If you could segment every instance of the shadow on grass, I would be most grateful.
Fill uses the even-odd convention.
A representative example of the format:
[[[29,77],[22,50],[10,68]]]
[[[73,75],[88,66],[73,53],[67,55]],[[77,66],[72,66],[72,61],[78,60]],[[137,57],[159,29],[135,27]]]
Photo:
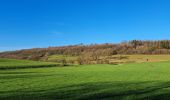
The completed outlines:
[[[24,75],[24,73],[19,73],[16,75],[12,75],[8,74],[4,76],[0,76],[0,79],[25,79],[38,78],[42,78],[52,76],[61,75],[59,74],[49,74],[35,73],[29,73],[28,75],[27,71]],[[64,75],[63,73],[62,75]]]
[[[36,72],[20,72],[22,71],[16,72],[11,72],[13,71],[9,72],[11,71],[7,72],[3,72],[5,71],[1,72],[0,70],[0,75],[3,74],[1,75],[8,74],[18,74],[16,75],[21,74],[27,74],[38,73]]]
[[[4,96],[1,96],[0,99],[5,100],[5,99],[20,100],[66,100],[70,99],[77,100],[101,100],[105,99],[118,100],[122,100],[126,99],[131,100],[139,99],[144,100],[142,99],[157,100],[165,100],[165,99],[169,100],[170,98],[170,82],[140,82],[136,83],[122,82],[105,82],[101,83],[89,83],[73,85],[68,86],[64,87],[48,89],[47,91],[47,89],[36,91],[12,91],[0,92],[2,94],[4,94]]]
[[[54,67],[58,67],[62,65],[57,64],[53,64],[45,65],[47,64],[43,65],[26,65],[20,66],[22,65],[14,66],[0,66],[0,70],[7,70],[12,69],[10,70],[15,69],[22,69],[35,68],[43,68]]]

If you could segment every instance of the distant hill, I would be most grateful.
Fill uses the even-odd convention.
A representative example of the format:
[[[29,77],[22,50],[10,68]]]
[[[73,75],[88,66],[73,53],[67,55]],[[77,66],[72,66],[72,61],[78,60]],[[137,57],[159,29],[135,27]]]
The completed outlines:
[[[93,57],[93,59],[98,59],[94,57],[101,56],[107,56],[121,54],[170,54],[170,40],[149,41],[148,41],[134,40],[131,41],[114,44],[108,43],[104,44],[100,44],[82,45],[84,44],[79,45],[65,46],[58,47],[40,48],[29,49],[13,51],[8,52],[4,52],[0,53],[0,58],[11,58],[20,59],[37,60],[47,60],[49,56],[53,55],[57,55],[76,56],[80,56],[85,55],[91,57]]]

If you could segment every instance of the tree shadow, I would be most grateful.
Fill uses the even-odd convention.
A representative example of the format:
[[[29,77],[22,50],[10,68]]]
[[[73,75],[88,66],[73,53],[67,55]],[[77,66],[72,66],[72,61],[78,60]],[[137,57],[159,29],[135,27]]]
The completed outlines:
[[[30,78],[28,79],[35,78],[40,77],[38,78],[49,76],[55,76],[60,74],[48,74],[40,72],[20,72],[22,71],[16,72],[11,72],[7,71],[9,72],[0,72],[0,79],[7,79],[5,80],[10,79],[25,79]]]
[[[20,69],[25,69],[38,68],[45,68],[54,67],[58,67],[62,65],[56,64],[45,64],[43,65],[25,65],[11,66],[0,66],[0,70],[7,70]]]
[[[1,72],[0,70],[0,74],[4,75],[5,74],[29,74],[38,73],[36,72],[22,72],[20,71],[16,72],[10,71],[12,72],[8,71],[8,72],[5,71]]]
[[[38,100],[66,100],[70,99],[77,100],[101,100],[106,99],[119,100],[130,99],[128,100],[142,99],[140,100],[146,99],[153,100],[157,99],[159,100],[163,98],[164,99],[170,99],[170,82],[135,82],[137,83],[131,82],[103,82],[99,83],[91,83],[77,84],[64,87],[47,89],[36,91],[21,91],[15,92],[17,91],[11,91],[1,92],[1,94],[10,93],[14,95],[12,95],[4,96],[2,99],[7,99],[20,100],[24,99],[29,100],[35,99]]]

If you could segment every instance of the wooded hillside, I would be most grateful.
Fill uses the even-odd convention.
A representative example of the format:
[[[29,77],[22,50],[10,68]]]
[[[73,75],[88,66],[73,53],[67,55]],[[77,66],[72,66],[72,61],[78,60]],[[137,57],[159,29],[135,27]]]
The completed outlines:
[[[133,41],[118,43],[120,44],[109,44],[111,43],[104,44],[100,44],[82,45],[84,44],[78,45],[66,46],[58,47],[40,48],[29,49],[23,50],[13,51],[0,53],[0,57],[3,58],[11,58],[20,59],[39,60],[45,60],[49,57],[48,56],[57,54],[62,55],[76,56],[80,56],[80,57],[85,55],[94,58],[92,59],[97,59],[99,55],[100,56],[107,56],[119,54],[170,54],[170,40],[151,41],[131,40]]]

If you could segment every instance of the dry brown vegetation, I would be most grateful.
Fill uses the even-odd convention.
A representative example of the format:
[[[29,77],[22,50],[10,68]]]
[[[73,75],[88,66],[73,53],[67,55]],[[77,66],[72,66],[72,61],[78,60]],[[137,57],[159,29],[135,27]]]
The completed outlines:
[[[3,58],[9,58],[22,59],[35,60],[39,60],[48,61],[48,57],[52,55],[64,55],[75,56],[77,57],[76,61],[72,61],[70,62],[73,63],[77,62],[78,64],[82,64],[101,63],[112,63],[108,60],[112,55],[129,54],[170,54],[170,40],[151,41],[131,40],[133,41],[118,43],[120,44],[102,44],[80,45],[67,46],[59,47],[40,48],[29,49],[25,50],[21,50],[9,52],[6,52],[0,53],[0,57]],[[60,62],[61,62],[65,65],[66,64],[66,60],[65,59],[61,59]]]

